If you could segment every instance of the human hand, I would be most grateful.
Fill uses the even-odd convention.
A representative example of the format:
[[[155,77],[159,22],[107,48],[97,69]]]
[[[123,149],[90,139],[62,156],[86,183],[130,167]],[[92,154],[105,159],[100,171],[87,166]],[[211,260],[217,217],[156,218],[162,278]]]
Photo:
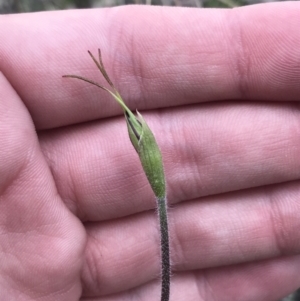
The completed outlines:
[[[124,99],[132,109],[149,110],[142,113],[155,134],[162,152],[168,185],[169,215],[173,269],[170,300],[244,300],[277,300],[297,288],[300,282],[299,205],[298,201],[300,168],[299,153],[300,38],[299,29],[300,3],[289,3],[261,5],[230,10],[208,10],[150,7],[125,7],[110,9],[52,12],[0,17],[0,71],[0,139],[1,143],[0,220],[1,237],[0,246],[0,300],[32,300],[47,301],[86,300],[93,301],[159,300],[160,245],[154,197],[143,174],[138,158],[129,141],[124,119],[117,104],[101,90],[82,82],[61,78],[63,74],[74,73],[105,83],[85,51],[101,48],[105,66]]]

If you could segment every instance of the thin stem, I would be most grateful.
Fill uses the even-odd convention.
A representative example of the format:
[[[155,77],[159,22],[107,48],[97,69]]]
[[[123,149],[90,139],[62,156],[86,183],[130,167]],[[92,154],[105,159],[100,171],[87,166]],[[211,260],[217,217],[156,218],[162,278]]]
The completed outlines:
[[[121,106],[123,108],[124,112],[127,112],[132,119],[134,123],[136,119],[134,115],[126,105],[123,100],[121,96],[113,84],[110,78],[107,73],[102,60],[101,50],[99,49],[98,48],[99,63],[90,51],[88,51],[88,53],[105,79],[110,86],[113,90],[113,91],[110,90],[101,85],[94,81],[81,76],[75,75],[63,75],[63,77],[71,78],[75,78],[81,80],[82,80],[96,86],[110,93]]]
[[[74,78],[87,82],[100,88],[110,93],[111,93],[111,91],[99,84],[94,81],[81,76],[73,75],[64,75],[61,77],[70,78]]]
[[[161,277],[162,277],[161,300],[162,301],[169,301],[170,289],[170,259],[169,240],[168,223],[166,198],[158,198],[157,201],[159,217],[160,226],[161,240],[161,249],[162,273]]]
[[[100,88],[106,91],[112,95],[117,101],[120,104],[124,111],[129,112],[130,112],[132,116],[134,116],[130,111],[128,107],[126,106],[119,93],[116,94],[111,91],[103,86],[94,81],[81,76],[73,75],[64,75],[61,77],[69,78],[73,78],[81,80],[87,82]]]
[[[104,78],[105,78],[107,82],[115,92],[117,91],[108,75],[104,66],[102,59],[101,51],[99,47],[98,51],[99,61],[99,63],[90,51],[88,51],[89,56],[90,55],[94,62],[97,66],[99,70],[102,74]]]
[[[161,240],[161,260],[162,264],[161,273],[162,280],[161,297],[161,301],[169,301],[170,293],[170,258],[169,235],[168,230],[167,207],[165,192],[165,183],[160,151],[159,150],[153,135],[151,131],[142,117],[137,110],[137,114],[140,120],[131,112],[124,102],[121,96],[114,86],[105,69],[103,63],[100,49],[98,49],[99,62],[98,62],[89,50],[88,52],[101,73],[113,91],[106,88],[94,81],[78,75],[64,75],[63,77],[73,78],[85,81],[102,89],[110,93],[123,109],[127,123],[131,142],[138,153],[145,172],[156,196],[160,196],[157,199],[157,204],[159,217]],[[151,180],[149,180],[149,168],[153,174],[152,168],[154,165],[158,174],[155,176],[151,175]],[[162,177],[161,184],[163,188],[156,189],[157,187],[152,183],[157,182],[157,179]]]

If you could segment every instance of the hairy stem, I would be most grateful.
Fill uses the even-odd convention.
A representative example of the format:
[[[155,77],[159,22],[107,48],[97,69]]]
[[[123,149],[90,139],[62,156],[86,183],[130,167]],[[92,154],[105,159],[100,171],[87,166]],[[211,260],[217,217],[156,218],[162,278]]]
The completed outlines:
[[[161,274],[162,280],[161,297],[161,301],[169,301],[170,293],[170,262],[169,239],[167,213],[165,178],[163,168],[161,154],[153,134],[142,115],[137,112],[137,117],[134,115],[124,102],[121,96],[113,84],[108,75],[103,64],[100,49],[98,49],[99,62],[89,50],[89,54],[105,79],[110,86],[112,90],[108,89],[94,81],[84,77],[76,75],[65,75],[62,77],[74,78],[85,81],[102,89],[110,93],[123,109],[128,129],[129,137],[132,143],[132,144],[139,156],[142,166],[154,193],[157,198],[161,238],[161,259],[162,265]]]
[[[161,274],[162,280],[161,297],[161,301],[169,301],[170,289],[170,262],[169,239],[168,224],[167,213],[167,209],[166,198],[160,198],[158,199],[157,199],[159,218],[160,225],[161,241],[161,255],[162,269]]]

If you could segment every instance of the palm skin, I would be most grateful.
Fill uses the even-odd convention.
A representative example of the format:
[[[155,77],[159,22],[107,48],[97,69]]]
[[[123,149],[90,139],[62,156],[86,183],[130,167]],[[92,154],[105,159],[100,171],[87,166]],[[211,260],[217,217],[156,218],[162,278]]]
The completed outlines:
[[[292,3],[261,5],[231,10],[204,10],[137,7],[0,16],[0,139],[1,143],[0,216],[0,300],[83,301],[159,300],[159,272],[160,266],[159,237],[154,198],[127,135],[125,122],[118,107],[110,97],[102,91],[85,83],[61,78],[64,74],[75,73],[97,80],[102,80],[86,52],[101,47],[106,68],[123,97],[132,109],[147,110],[143,115],[155,133],[163,155],[168,185],[172,267],[171,300],[212,300],[275,301],[300,286],[299,192],[300,162],[299,158],[300,42],[299,27],[300,4]]]

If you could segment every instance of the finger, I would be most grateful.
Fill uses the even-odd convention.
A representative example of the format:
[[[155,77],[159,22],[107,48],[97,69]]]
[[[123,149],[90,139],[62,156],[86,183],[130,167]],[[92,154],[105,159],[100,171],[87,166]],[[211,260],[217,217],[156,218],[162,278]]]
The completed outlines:
[[[300,249],[299,218],[299,205],[297,201],[300,190],[299,182],[284,184],[259,189],[206,198],[179,205],[170,210],[169,219],[171,244],[172,272],[202,269],[243,263],[294,254],[299,254]],[[160,268],[159,249],[159,234],[156,214],[150,212],[107,222],[95,223],[87,226],[88,240],[86,251],[86,260],[83,272],[84,291],[92,295],[104,295],[127,290],[146,283],[151,280],[158,278]]]
[[[38,300],[45,301],[73,299],[79,296],[81,291],[79,273],[82,263],[79,258],[83,251],[84,243],[84,234],[79,223],[66,208],[61,200],[57,195],[57,191],[49,170],[40,150],[33,123],[24,105],[8,82],[0,71],[0,135],[1,139],[0,160],[1,171],[0,188],[0,286],[1,300]],[[62,271],[64,271],[64,280],[60,279]]]
[[[120,110],[109,95],[93,86],[70,79],[62,79],[61,75],[73,73],[104,82],[92,61],[86,53],[87,49],[94,52],[100,47],[103,53],[103,58],[108,72],[131,108],[147,109],[167,107],[206,101],[232,99],[295,100],[299,100],[300,89],[299,50],[300,45],[299,22],[300,2],[279,3],[281,4],[261,5],[231,10],[216,10],[180,9],[153,7],[129,7],[109,9],[57,12],[11,16],[7,18],[2,17],[0,32],[2,60],[0,67],[24,101],[32,116],[37,128],[50,128],[120,114]]]
[[[166,174],[169,203],[175,203],[214,194],[300,179],[299,109],[297,104],[286,104],[248,103],[240,104],[228,103],[211,104],[189,107],[184,109],[177,109],[146,114],[145,117],[156,135],[162,153]],[[87,221],[98,221],[132,214],[155,207],[154,198],[135,152],[129,141],[125,121],[121,119],[114,119],[61,130],[46,131],[40,138],[42,148],[56,181],[59,192],[68,207],[81,219]]]
[[[182,300],[191,301],[197,300],[202,301],[222,300],[227,301],[270,301],[279,300],[298,288],[300,279],[299,274],[300,261],[299,256],[290,257],[253,263],[201,271],[175,274],[172,278],[170,300],[178,301]],[[83,301],[128,301],[141,299],[146,301],[159,299],[159,285],[157,281],[153,281],[134,289],[116,294],[98,297],[84,297],[79,300]]]

